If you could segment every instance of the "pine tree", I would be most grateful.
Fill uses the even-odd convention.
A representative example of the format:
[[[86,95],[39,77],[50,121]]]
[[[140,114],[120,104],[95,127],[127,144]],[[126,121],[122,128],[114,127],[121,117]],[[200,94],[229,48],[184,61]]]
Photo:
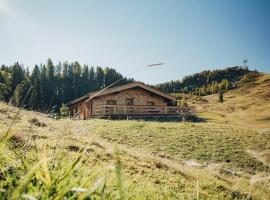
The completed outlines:
[[[60,109],[60,111],[61,117],[65,117],[69,116],[69,109],[63,102],[62,105]]]
[[[229,82],[226,78],[225,83],[225,90],[227,90],[231,89],[231,87]]]
[[[41,66],[40,79],[40,97],[41,101],[40,104],[43,111],[45,111],[47,108],[49,103],[48,102],[48,93],[46,92],[47,88],[47,84],[48,80],[46,76],[47,72],[46,66],[44,65]]]
[[[71,85],[70,87],[69,73],[69,69],[70,69],[68,62],[64,62],[63,65],[62,69],[63,69],[62,75],[62,79],[60,88],[61,94],[61,102],[67,102],[69,101],[71,96],[70,93],[71,93],[70,89]]]
[[[46,94],[46,102],[49,110],[52,105],[55,105],[56,101],[55,97],[58,87],[56,80],[55,73],[55,67],[51,59],[49,58],[47,61],[46,70],[47,68],[47,84],[45,90]]]
[[[83,68],[82,77],[81,86],[82,90],[82,94],[87,94],[85,93],[89,92],[90,88],[89,81],[90,83],[89,78],[89,69],[87,65],[84,65]]]
[[[98,89],[104,88],[105,86],[105,81],[104,72],[102,68],[100,67],[96,67],[96,80]]]
[[[212,81],[211,86],[211,93],[214,94],[215,92],[215,86],[214,81]]]
[[[81,88],[81,67],[79,63],[78,62],[74,62],[73,67],[73,78],[72,87],[74,92],[73,94],[75,98],[77,98],[81,96],[82,95]]]
[[[223,93],[221,89],[218,93],[218,101],[222,103],[223,101]]]
[[[180,106],[184,107],[188,106],[187,103],[186,99],[185,98],[182,98],[181,102],[180,100]]]
[[[0,83],[4,83],[4,77],[1,72],[0,70]]]
[[[201,92],[203,96],[207,94],[207,90],[205,85],[203,85],[201,90],[203,91]]]
[[[62,74],[63,79],[66,79],[68,76],[68,62],[64,62],[63,65],[63,76]]]
[[[56,75],[57,79],[59,79],[60,81],[61,77],[62,69],[62,65],[60,61],[56,67]]]
[[[217,93],[219,90],[219,86],[217,82],[215,80],[214,87],[214,93]]]
[[[5,84],[2,82],[0,82],[0,99],[1,101],[5,100],[6,92],[7,89]]]
[[[52,60],[49,58],[47,61],[47,77],[50,81],[54,79],[55,70]]]
[[[134,80],[125,78],[119,73],[113,69],[109,68],[104,69],[98,66],[96,70],[92,67],[89,69],[88,65],[84,65],[82,70],[79,62],[70,63],[66,62],[60,63],[55,67],[51,59],[48,59],[47,63],[39,66],[35,65],[31,75],[29,70],[24,70],[23,66],[16,63],[10,67],[2,65],[0,72],[0,99],[7,101],[13,96],[14,104],[18,106],[21,105],[25,95],[29,88],[32,88],[23,106],[35,110],[44,111],[48,111],[51,107],[55,107],[57,111],[60,111],[61,104],[77,98],[91,91],[97,90],[122,78],[124,79],[118,84],[123,84]],[[172,87],[172,85],[168,85],[168,87]]]
[[[67,65],[68,66],[67,71],[67,78],[65,80],[65,84],[64,82],[65,88],[64,90],[65,94],[65,101],[63,102],[67,102],[73,99],[75,99],[74,93],[73,78],[74,74],[73,73],[73,65],[72,63]]]
[[[36,110],[41,107],[42,97],[41,92],[40,75],[40,71],[38,66],[36,64],[35,66],[30,79],[31,81],[32,89],[29,96],[30,102],[30,107],[35,110]]]
[[[26,108],[29,106],[27,98],[27,93],[30,87],[30,83],[26,80],[17,85],[13,95],[14,97],[14,102],[16,106],[20,106]]]
[[[22,67],[20,66],[18,62],[14,64],[11,68],[11,76],[10,83],[11,95],[12,95],[17,85],[21,83],[24,79],[25,75],[24,77],[24,71]]]
[[[95,79],[95,72],[94,67],[91,67],[89,73],[89,91],[94,91],[98,89],[97,87],[97,83]]]

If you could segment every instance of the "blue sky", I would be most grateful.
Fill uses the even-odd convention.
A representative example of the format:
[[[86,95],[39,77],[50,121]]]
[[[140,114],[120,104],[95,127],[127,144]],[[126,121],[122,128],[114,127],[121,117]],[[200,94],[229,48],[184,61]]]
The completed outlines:
[[[50,57],[54,62],[63,61],[78,61],[82,64],[86,64],[94,66],[108,66],[114,68],[123,74],[132,76],[137,80],[152,84],[176,79],[180,79],[184,76],[207,69],[224,68],[222,67],[241,65],[243,59],[247,58],[252,69],[270,73],[270,1],[254,0],[166,0],[114,0],[0,0],[0,64],[10,65],[17,61],[32,68],[34,64],[44,63]],[[166,62],[163,66],[150,69],[146,68],[137,73],[130,75],[131,72],[143,66],[158,62]]]

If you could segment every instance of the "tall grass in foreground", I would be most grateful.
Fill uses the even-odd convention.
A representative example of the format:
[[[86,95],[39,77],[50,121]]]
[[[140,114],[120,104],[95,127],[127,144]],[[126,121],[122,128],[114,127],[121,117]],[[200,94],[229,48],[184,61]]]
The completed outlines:
[[[48,128],[35,127],[31,130],[30,123],[26,123],[29,117],[22,116],[17,116],[21,119],[11,118],[17,121],[8,132],[0,132],[0,199],[118,199],[231,199],[261,199],[262,194],[266,197],[265,188],[269,186],[268,182],[262,182],[249,188],[247,180],[243,177],[222,176],[222,174],[211,175],[206,173],[203,169],[194,171],[190,168],[181,172],[173,170],[156,160],[151,161],[147,159],[135,159],[130,155],[125,154],[122,150],[108,153],[107,149],[103,146],[88,138],[88,135],[80,137],[83,131],[83,127],[79,129],[83,122],[61,121],[56,121],[48,119]],[[70,128],[66,126],[62,133],[60,130],[64,128],[62,122],[67,122],[71,123]],[[113,131],[113,127],[105,127],[108,135],[108,130]],[[95,125],[104,127],[104,120],[101,125],[94,121]],[[142,125],[133,121],[133,125]],[[154,126],[150,131],[155,131]],[[132,130],[126,130],[128,134]],[[61,123],[61,127],[56,125]],[[235,186],[235,181],[239,182]],[[246,185],[242,188],[243,183]],[[76,123],[77,127],[73,127]],[[3,124],[0,120],[0,125]]]
[[[22,109],[22,106],[27,98],[32,88],[30,87],[7,129],[4,133],[0,133],[0,199],[27,199],[31,200],[42,199],[53,199],[57,200],[68,199],[117,199],[121,200],[132,199],[170,199],[175,195],[165,190],[157,190],[151,186],[147,188],[147,184],[143,181],[137,182],[123,180],[122,165],[119,151],[116,148],[115,155],[115,165],[104,166],[88,163],[91,162],[87,157],[97,155],[90,155],[86,148],[74,153],[70,152],[63,148],[56,146],[45,145],[41,147],[37,145],[35,138],[31,133],[27,135],[33,140],[30,142],[26,143],[22,135],[17,136],[12,129]]]
[[[83,149],[78,152],[71,152],[63,148],[44,146],[42,147],[25,144],[23,140],[10,132],[5,138],[1,137],[0,160],[0,199],[27,199],[31,200],[40,199],[53,199],[57,200],[68,199],[118,199],[122,200],[131,199],[172,199],[174,195],[166,190],[156,189],[148,185],[142,180],[138,181],[124,180],[122,169],[121,155],[117,150],[113,156],[115,160],[114,165],[104,165],[97,163],[90,163],[93,162],[87,158],[90,156],[97,156],[92,152],[87,151],[87,149]]]

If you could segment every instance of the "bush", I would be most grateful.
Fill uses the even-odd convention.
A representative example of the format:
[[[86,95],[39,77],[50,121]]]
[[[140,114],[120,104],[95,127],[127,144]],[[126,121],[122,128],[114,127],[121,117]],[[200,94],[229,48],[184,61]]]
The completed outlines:
[[[60,109],[60,111],[61,117],[65,117],[69,116],[69,108],[63,103]]]
[[[220,90],[218,93],[218,100],[219,102],[223,102],[224,101],[223,96],[223,92]]]

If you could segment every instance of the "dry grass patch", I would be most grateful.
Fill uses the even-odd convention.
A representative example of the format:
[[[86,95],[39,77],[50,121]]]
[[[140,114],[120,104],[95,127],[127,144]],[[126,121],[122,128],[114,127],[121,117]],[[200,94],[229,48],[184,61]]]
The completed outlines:
[[[248,133],[242,130],[224,125],[216,125],[209,123],[196,124],[190,123],[165,123],[130,121],[117,121],[95,120],[84,121],[54,120],[47,118],[43,115],[34,112],[22,111],[20,115],[21,120],[15,123],[12,129],[14,133],[22,131],[25,135],[23,146],[12,146],[1,143],[0,160],[0,199],[20,199],[24,198],[41,199],[127,199],[194,199],[198,191],[199,199],[249,199],[250,184],[251,175],[242,172],[240,177],[229,174],[220,173],[220,170],[210,170],[206,168],[198,169],[184,165],[180,161],[190,158],[195,158],[203,163],[219,159],[223,160],[223,156],[236,151],[232,148],[232,144],[241,144],[241,149],[247,147],[251,149],[263,149],[268,145],[265,141],[265,135],[249,132],[246,140],[243,135]],[[263,181],[253,183],[251,195],[253,199],[266,198],[269,193],[268,183]],[[6,118],[7,113],[0,113],[0,133],[3,134],[11,120]],[[34,118],[46,123],[47,127],[32,126],[27,120]],[[239,157],[234,157],[233,166],[241,167]],[[211,152],[216,148],[219,155],[211,155]],[[119,150],[115,152],[114,143],[118,144]],[[253,144],[254,134],[258,136]],[[225,141],[220,149],[220,141]],[[26,151],[25,145],[31,146]],[[104,138],[107,142],[102,141],[100,137]],[[209,153],[210,157],[205,157]]]

